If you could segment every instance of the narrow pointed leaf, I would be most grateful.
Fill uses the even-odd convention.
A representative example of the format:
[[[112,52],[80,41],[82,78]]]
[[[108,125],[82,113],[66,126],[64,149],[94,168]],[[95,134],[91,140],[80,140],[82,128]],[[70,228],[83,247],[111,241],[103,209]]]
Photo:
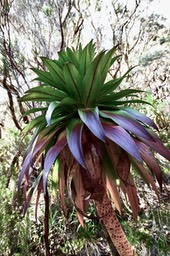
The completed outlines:
[[[134,93],[145,92],[141,90],[129,89],[125,89],[127,90],[122,90],[119,92],[110,92],[110,93],[106,95],[102,95],[104,96],[99,98],[100,100],[100,101],[115,100],[121,99],[121,98],[129,96],[134,96]]]
[[[47,107],[41,107],[37,108],[33,108],[26,111],[25,110],[24,114],[21,116],[24,117],[33,113],[35,113],[41,111],[47,110]]]
[[[42,84],[42,85],[34,87],[26,91],[25,94],[30,94],[34,93],[45,94],[48,96],[48,95],[52,96],[56,96],[57,100],[60,100],[67,96],[67,94],[66,94],[61,90],[59,90],[56,88],[47,84]]]
[[[104,133],[105,131],[105,136],[110,139],[110,140],[114,142],[122,148],[133,157],[139,161],[140,162],[142,162],[142,160],[137,146],[133,139],[131,137],[122,127],[113,125],[108,123],[103,123]]]
[[[126,100],[118,101],[114,100],[116,101],[111,100],[100,102],[99,101],[98,106],[101,106],[107,108],[105,107],[109,108],[114,109],[115,106],[122,106],[120,105],[124,106],[124,105],[133,103],[146,104],[151,105],[149,102],[141,100],[133,99],[135,100]]]
[[[152,187],[152,188],[155,192],[159,200],[159,192],[157,187],[153,179],[148,172],[143,166],[142,164],[137,162],[134,159],[133,164],[134,162],[134,167],[139,173],[143,179],[144,179],[150,189],[150,184]]]
[[[115,56],[111,59],[110,66],[111,67],[117,59],[121,57],[121,55],[116,55],[118,56]],[[115,48],[116,50],[117,46],[115,46]]]
[[[57,106],[58,104],[55,102],[51,102],[49,105],[48,109],[46,113],[46,116],[45,116],[48,126],[52,125],[51,124],[51,117],[54,110]]]
[[[52,60],[49,59],[44,57],[41,57],[41,58],[43,61],[45,65],[46,65],[52,76],[54,81],[55,81],[55,87],[56,87],[60,90],[65,91],[63,92],[67,92],[66,85],[64,80],[63,71],[59,65]]]
[[[22,163],[22,167],[19,174],[18,183],[18,190],[20,189],[21,183],[24,175],[29,172],[30,166],[31,168],[32,158],[32,152],[29,152],[24,160],[23,165]]]
[[[24,216],[30,204],[33,194],[35,191],[40,182],[42,175],[42,173],[39,173],[41,174],[37,177],[29,191],[27,195],[26,200],[24,207]]]
[[[38,81],[46,83],[52,86],[56,87],[56,83],[53,78],[49,72],[44,71],[34,68],[31,69],[39,76],[35,79],[33,80],[38,80]]]
[[[101,52],[100,54],[96,56],[94,60],[88,68],[88,69],[82,83],[82,89],[83,87],[82,96],[82,101],[86,107],[88,107],[95,103],[96,99],[97,96],[100,91],[101,85],[101,77],[100,62],[103,56],[104,56],[104,52]]]
[[[157,160],[156,159],[153,155],[149,147],[145,144],[140,141],[136,140],[136,143],[138,147],[143,160],[144,160],[147,165],[154,175],[155,175],[158,182],[160,186],[161,189],[162,187],[162,174],[161,169],[159,165]]]
[[[100,121],[98,108],[96,107],[95,109],[83,110],[78,110],[79,115],[81,119],[86,125],[93,134],[97,137],[104,142],[105,142],[105,135],[103,129],[103,128]]]
[[[154,136],[154,141],[151,141],[144,138],[140,137],[141,142],[142,141],[151,148],[158,153],[168,160],[170,160],[170,152],[164,145],[160,139],[156,136]]]
[[[40,124],[45,121],[45,116],[43,115],[41,115],[39,116],[34,119],[28,124],[25,126],[22,132],[25,133],[29,132],[30,131],[34,128]]]
[[[70,97],[67,97],[63,99],[58,105],[58,107],[62,107],[62,109],[65,105],[66,106],[68,110],[69,107],[69,110],[80,104],[79,101],[76,100]]]
[[[136,110],[128,107],[126,107],[122,109],[131,115],[131,116],[140,121],[146,124],[147,124],[152,127],[156,129],[157,131],[158,129],[156,125],[150,118]]]
[[[151,140],[153,141],[154,139],[142,125],[136,121],[120,115],[114,114],[107,112],[100,112],[100,115],[103,117],[109,118],[120,126],[127,130],[127,131],[131,132],[135,135],[141,137],[143,137],[149,140]]]
[[[35,215],[36,223],[38,220],[38,207],[41,194],[41,193],[43,190],[43,180],[42,176],[43,178],[42,174],[43,174],[41,171],[41,177],[40,181],[38,185],[37,191],[37,195],[35,209]]]
[[[24,206],[24,215],[25,215],[28,208],[30,204],[30,202],[32,198],[34,190],[34,189],[35,188],[31,187],[28,192],[27,197],[26,195],[26,200]]]
[[[133,67],[129,69],[122,77],[114,79],[115,80],[111,80],[104,84],[102,88],[100,93],[99,98],[100,100],[100,96],[105,95],[108,93],[113,92],[120,84],[123,80],[133,68]]]
[[[68,46],[67,51],[67,53],[70,59],[71,63],[73,63],[78,70],[79,64],[79,63],[77,59],[77,55],[76,57],[77,52],[74,52],[74,50],[71,50]]]
[[[115,181],[119,179],[118,175],[116,171],[116,165],[118,161],[120,155],[120,151],[121,151],[118,145],[111,141],[111,143],[109,142],[110,143],[105,145],[107,146],[103,146],[103,165],[106,173],[109,179]]]
[[[101,70],[101,84],[103,84],[105,80],[108,73],[109,68],[110,68],[112,57],[116,50],[116,47],[114,47],[106,53],[101,62],[102,69]],[[115,59],[119,58],[116,55]]]
[[[80,61],[79,67],[79,71],[82,78],[83,78],[86,73],[87,70],[89,66],[94,58],[95,52],[95,46],[92,42],[92,41],[88,44],[87,44],[85,48],[81,51],[80,50],[79,57],[79,63]]]
[[[67,89],[69,93],[70,96],[77,100],[80,99],[80,94],[82,89],[82,85],[80,86],[81,79],[79,74],[77,70],[73,64],[71,63],[66,63],[64,66],[63,71],[65,82],[67,85]]]
[[[43,181],[43,185],[44,193],[46,192],[47,179],[50,169],[53,164],[55,160],[58,156],[61,151],[67,143],[66,138],[65,132],[61,133],[54,146],[51,147],[48,151],[45,158],[44,167]]]
[[[23,162],[18,181],[18,189],[19,189],[24,175],[28,175],[28,173],[30,169],[31,166],[33,166],[34,162],[35,155],[38,160],[38,158],[42,153],[45,149],[51,139],[51,138],[55,133],[56,131],[54,130],[49,136],[45,137],[36,137],[31,146],[31,148],[28,152]]]
[[[69,123],[69,124],[66,129],[67,141],[69,148],[74,157],[79,163],[83,168],[87,169],[83,153],[82,144],[82,132],[83,124],[77,119]]]
[[[46,94],[47,93],[32,92],[33,93],[28,93],[24,95],[21,99],[22,102],[26,101],[39,102],[46,102],[57,101],[58,99],[58,97],[53,94],[54,95]]]

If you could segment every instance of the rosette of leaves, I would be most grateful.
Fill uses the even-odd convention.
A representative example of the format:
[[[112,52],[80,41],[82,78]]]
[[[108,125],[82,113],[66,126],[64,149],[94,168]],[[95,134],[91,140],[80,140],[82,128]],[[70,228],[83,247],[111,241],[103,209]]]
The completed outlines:
[[[65,216],[67,215],[65,201],[65,190],[67,190],[70,198],[76,209],[80,224],[84,225],[83,217],[87,215],[88,207],[91,200],[95,205],[98,218],[103,223],[120,255],[135,255],[134,250],[127,240],[114,211],[113,206],[121,213],[121,192],[122,190],[131,207],[134,219],[137,220],[139,205],[136,186],[132,173],[136,172],[159,196],[159,192],[155,182],[155,178],[162,189],[162,175],[160,167],[153,153],[155,151],[164,157],[170,160],[170,153],[165,147],[157,135],[157,125],[148,117],[131,107],[131,103],[147,103],[139,99],[141,91],[137,89],[119,89],[120,85],[131,69],[122,76],[108,81],[107,76],[111,67],[120,56],[115,56],[116,46],[108,51],[102,50],[97,55],[95,45],[91,40],[84,48],[80,45],[78,50],[67,48],[59,53],[57,61],[42,57],[42,61],[47,70],[33,69],[37,76],[36,80],[40,82],[40,85],[26,91],[21,101],[42,102],[42,107],[29,109],[24,115],[36,113],[36,117],[23,129],[25,133],[34,130],[32,139],[26,152],[19,178],[19,188],[25,176],[25,191],[27,191],[29,179],[36,163],[41,162],[42,172],[26,195],[25,211],[29,205],[34,189],[38,190],[36,206],[38,204],[40,193],[44,191],[46,207],[45,215],[46,221],[46,235],[48,226],[48,207],[49,201],[47,183],[49,172],[52,171],[53,181],[57,180],[61,198],[61,203]]]

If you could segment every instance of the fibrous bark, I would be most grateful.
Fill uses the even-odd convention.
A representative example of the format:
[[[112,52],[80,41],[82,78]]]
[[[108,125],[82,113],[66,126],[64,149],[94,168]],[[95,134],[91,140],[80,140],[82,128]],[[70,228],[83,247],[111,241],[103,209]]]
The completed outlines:
[[[129,242],[123,230],[114,210],[111,202],[108,196],[106,186],[102,163],[101,159],[102,155],[100,151],[99,152],[99,147],[95,147],[92,143],[91,146],[91,150],[90,147],[88,152],[89,152],[86,156],[86,160],[91,174],[93,187],[93,192],[90,197],[94,200],[96,206],[96,210],[99,220],[105,227],[114,245],[120,256],[135,256],[137,255],[133,247]]]

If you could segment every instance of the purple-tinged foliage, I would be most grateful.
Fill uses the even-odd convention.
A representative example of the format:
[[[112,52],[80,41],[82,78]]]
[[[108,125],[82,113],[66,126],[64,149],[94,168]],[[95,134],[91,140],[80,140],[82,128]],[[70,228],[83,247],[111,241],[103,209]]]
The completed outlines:
[[[96,109],[79,110],[78,109],[79,115],[82,121],[89,129],[95,136],[104,142],[105,142],[105,136],[101,122],[99,116],[99,112],[98,108],[94,108]]]
[[[119,56],[114,56],[116,47],[108,51],[102,51],[97,55],[95,45],[92,41],[84,48],[80,45],[78,50],[68,48],[58,54],[58,60],[51,60],[47,58],[41,58],[48,71],[32,69],[37,75],[36,80],[42,84],[27,91],[21,100],[23,101],[44,102],[43,107],[30,109],[24,115],[44,111],[24,128],[23,133],[27,133],[34,129],[32,140],[26,152],[22,165],[18,183],[19,188],[25,176],[25,191],[29,188],[30,173],[34,172],[34,166],[41,162],[42,173],[27,194],[25,200],[25,212],[29,206],[34,190],[37,189],[36,214],[41,192],[44,191],[45,205],[45,220],[46,244],[47,242],[49,209],[48,178],[51,169],[56,172],[61,200],[61,206],[66,218],[67,212],[65,202],[65,189],[67,189],[70,198],[77,211],[80,223],[84,226],[83,217],[87,212],[90,200],[101,203],[104,195],[108,191],[117,209],[121,213],[121,195],[120,190],[122,190],[129,202],[135,220],[137,220],[139,205],[136,185],[133,179],[132,169],[138,173],[142,178],[156,193],[159,198],[159,191],[152,176],[153,175],[162,189],[162,173],[159,164],[154,155],[153,150],[170,161],[170,153],[155,133],[158,129],[155,123],[148,117],[128,105],[135,103],[141,104],[146,103],[137,96],[142,91],[138,89],[131,89],[117,90],[132,69],[131,68],[121,77],[106,81],[109,70]],[[58,167],[54,168],[56,162]]]
[[[85,169],[87,169],[83,152],[82,145],[82,133],[83,125],[80,121],[76,119],[76,120],[71,121],[67,128],[67,140],[68,146],[72,154],[79,164]]]
[[[66,137],[65,132],[62,132],[57,139],[56,143],[52,146],[51,146],[46,155],[44,165],[43,182],[44,193],[46,192],[47,180],[48,175],[51,168],[51,167],[61,151],[67,143],[66,141]]]
[[[129,134],[129,133],[120,126],[115,125],[113,124],[107,123],[103,123],[104,133],[105,131],[105,136],[118,145],[133,157],[139,161],[140,162],[142,161],[138,148],[132,137]]]

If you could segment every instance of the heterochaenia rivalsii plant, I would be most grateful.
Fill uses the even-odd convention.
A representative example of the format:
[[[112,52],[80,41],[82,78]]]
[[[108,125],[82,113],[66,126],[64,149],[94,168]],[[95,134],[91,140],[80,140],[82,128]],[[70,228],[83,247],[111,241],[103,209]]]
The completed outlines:
[[[120,191],[122,190],[129,202],[136,221],[139,209],[136,185],[131,170],[136,171],[148,185],[153,188],[158,196],[159,192],[152,175],[162,188],[162,176],[160,167],[152,152],[157,152],[164,157],[170,160],[170,154],[156,134],[157,128],[154,122],[148,117],[130,107],[131,103],[146,103],[138,98],[139,90],[130,89],[118,90],[119,86],[131,69],[121,77],[106,81],[109,70],[118,57],[114,55],[117,47],[107,51],[103,50],[96,55],[95,45],[92,41],[84,48],[80,45],[78,50],[68,48],[59,53],[57,61],[42,57],[43,64],[49,71],[40,70],[35,68],[33,70],[37,75],[37,79],[42,84],[27,91],[21,101],[42,102],[42,106],[28,110],[25,115],[40,112],[22,131],[26,133],[34,129],[33,136],[25,155],[19,178],[19,188],[24,176],[25,180],[25,191],[27,191],[30,176],[34,170],[34,166],[40,161],[43,169],[33,187],[26,194],[25,210],[28,208],[35,186],[38,190],[36,203],[38,207],[40,192],[44,192],[46,206],[45,217],[48,224],[48,207],[49,201],[47,184],[48,174],[52,169],[53,177],[57,177],[63,211],[66,217],[65,190],[67,190],[70,198],[76,209],[80,224],[84,225],[83,217],[87,215],[89,203],[93,202],[99,219],[105,227],[113,243],[120,255],[125,256],[136,255],[133,248],[128,241],[120,224],[113,208],[113,202],[116,209],[121,213],[121,197]]]

